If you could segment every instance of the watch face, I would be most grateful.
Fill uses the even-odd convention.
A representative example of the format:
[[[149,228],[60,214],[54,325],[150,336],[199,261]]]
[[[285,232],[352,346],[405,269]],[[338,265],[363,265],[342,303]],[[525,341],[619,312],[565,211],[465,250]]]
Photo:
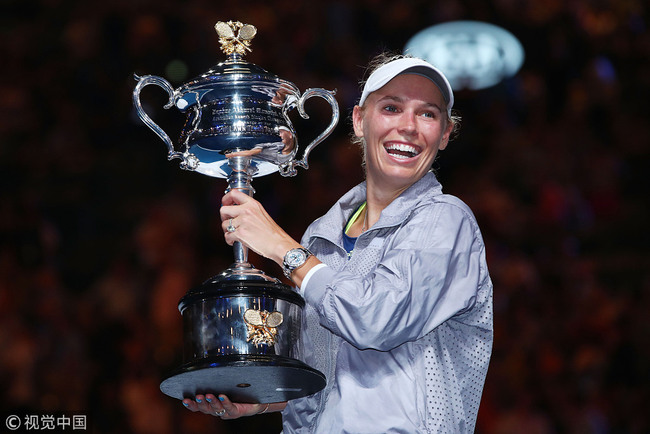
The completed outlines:
[[[293,250],[288,253],[287,258],[287,264],[291,267],[295,267],[301,265],[304,261],[306,257],[306,255],[303,251],[299,250]]]

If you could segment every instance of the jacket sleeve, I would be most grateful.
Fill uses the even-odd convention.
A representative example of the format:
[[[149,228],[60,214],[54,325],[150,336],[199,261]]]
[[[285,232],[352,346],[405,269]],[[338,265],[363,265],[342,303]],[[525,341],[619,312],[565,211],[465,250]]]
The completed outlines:
[[[423,337],[443,322],[472,308],[480,287],[489,281],[482,238],[473,216],[469,210],[450,203],[439,203],[417,213],[384,242],[381,260],[364,278],[347,271],[339,271],[326,267],[317,270],[304,288],[305,299],[316,308],[322,325],[360,349],[390,350],[404,343]]]

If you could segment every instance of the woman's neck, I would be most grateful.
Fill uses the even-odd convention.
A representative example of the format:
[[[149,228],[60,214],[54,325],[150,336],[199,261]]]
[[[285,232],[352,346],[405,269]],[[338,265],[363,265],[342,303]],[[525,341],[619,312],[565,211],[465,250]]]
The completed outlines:
[[[366,199],[367,203],[366,207],[368,228],[370,227],[378,221],[382,211],[404,192],[409,186],[397,189],[392,189],[380,188],[376,186],[371,182],[367,182]]]

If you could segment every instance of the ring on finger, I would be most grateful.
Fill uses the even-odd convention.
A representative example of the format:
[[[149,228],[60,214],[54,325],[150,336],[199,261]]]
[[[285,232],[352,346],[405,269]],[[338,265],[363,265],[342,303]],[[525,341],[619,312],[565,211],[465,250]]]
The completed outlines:
[[[216,410],[215,415],[218,416],[223,416],[226,412],[226,410],[225,409],[221,409],[223,410],[217,411]]]
[[[231,217],[229,220],[229,223],[226,229],[229,233],[235,232],[236,228],[233,224],[233,220]]]

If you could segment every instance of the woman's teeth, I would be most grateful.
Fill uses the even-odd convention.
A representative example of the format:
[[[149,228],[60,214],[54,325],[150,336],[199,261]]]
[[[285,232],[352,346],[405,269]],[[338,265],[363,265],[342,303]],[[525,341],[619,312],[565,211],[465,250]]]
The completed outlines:
[[[404,144],[392,144],[385,147],[387,151],[391,156],[398,158],[405,159],[414,157],[420,153],[416,147]]]

